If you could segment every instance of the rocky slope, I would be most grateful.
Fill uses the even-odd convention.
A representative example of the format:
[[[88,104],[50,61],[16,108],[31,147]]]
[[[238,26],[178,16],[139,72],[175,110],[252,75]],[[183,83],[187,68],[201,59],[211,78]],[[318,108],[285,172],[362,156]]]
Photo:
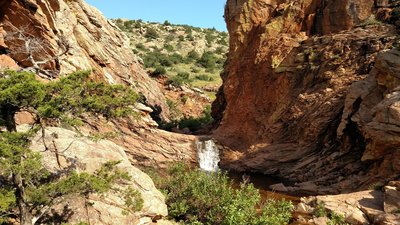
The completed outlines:
[[[0,54],[9,56],[21,67],[25,68],[29,67],[46,79],[50,79],[79,70],[93,70],[93,76],[97,79],[104,80],[110,83],[115,83],[131,85],[139,90],[146,98],[147,103],[157,110],[166,119],[168,112],[164,98],[155,81],[150,79],[129,47],[129,39],[111,22],[106,19],[98,10],[81,0],[68,1],[58,0],[41,1],[37,0],[0,0]]]
[[[70,166],[70,158],[75,159],[75,165],[83,166],[77,169],[91,172],[98,168],[102,162],[113,160],[121,161],[120,167],[128,172],[133,180],[125,185],[139,191],[144,201],[144,208],[137,213],[123,214],[124,208],[121,197],[112,192],[105,198],[90,195],[90,208],[85,199],[72,196],[52,210],[52,216],[56,217],[72,211],[73,215],[65,220],[74,223],[90,220],[90,224],[171,224],[161,219],[168,214],[162,194],[157,190],[149,177],[136,167],[143,166],[151,166],[157,169],[165,167],[172,161],[195,161],[195,145],[196,137],[187,135],[174,134],[159,130],[151,115],[168,120],[168,108],[164,96],[157,83],[149,77],[129,46],[129,40],[118,27],[108,20],[98,11],[81,0],[68,1],[60,0],[0,0],[0,69],[20,69],[32,71],[38,74],[37,78],[45,82],[78,70],[93,70],[93,79],[101,80],[110,83],[122,84],[130,86],[144,95],[143,104],[138,103],[135,108],[141,118],[115,121],[108,121],[103,118],[84,117],[85,125],[73,131],[55,127],[49,127],[44,138],[40,134],[33,142],[32,149],[39,151],[44,157],[44,165],[52,171],[56,172]],[[22,127],[33,123],[32,114],[21,112],[16,115],[16,122]],[[53,152],[63,148],[62,165],[55,166],[59,161]],[[44,151],[43,142],[50,143],[49,148]]]
[[[132,50],[139,58],[148,72],[153,78],[157,80],[166,98],[170,111],[169,119],[178,121],[186,118],[197,118],[201,117],[205,108],[210,106],[212,101],[215,99],[215,95],[222,82],[220,75],[225,61],[228,48],[228,36],[227,32],[221,32],[214,29],[210,29],[181,25],[172,24],[167,21],[163,23],[147,22],[140,20],[114,19],[113,22],[128,36]]]
[[[398,42],[398,30],[396,26],[376,21],[375,17],[398,26],[399,1],[340,1],[308,0],[304,1],[228,0],[225,15],[231,40],[228,60],[223,77],[224,82],[213,108],[214,118],[221,120],[219,127],[214,133],[214,137],[225,147],[223,167],[236,170],[248,170],[281,176],[297,183],[292,190],[325,193],[364,188],[372,183],[382,180],[396,179],[400,171],[398,147],[399,126],[397,93],[398,72],[400,59],[398,50],[377,54],[382,51],[393,48]]]

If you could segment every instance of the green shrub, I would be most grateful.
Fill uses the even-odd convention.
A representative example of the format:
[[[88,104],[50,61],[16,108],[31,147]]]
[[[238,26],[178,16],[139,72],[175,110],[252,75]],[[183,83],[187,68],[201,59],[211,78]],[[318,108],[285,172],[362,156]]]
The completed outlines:
[[[143,57],[144,65],[147,68],[153,67],[154,68],[159,65],[169,67],[173,65],[174,63],[168,55],[162,53],[158,50],[153,50],[155,51],[149,52]]]
[[[194,66],[193,66],[189,69],[191,69],[191,72],[195,73],[199,73],[200,71],[200,69],[198,67]],[[196,77],[197,77],[197,76],[196,75]]]
[[[197,75],[196,74],[195,79],[205,81],[211,81],[215,80],[211,77],[205,74],[199,74],[201,75]]]
[[[214,173],[210,174],[196,169],[192,169],[182,164],[177,164],[169,168],[168,175],[163,177],[163,179],[154,179],[158,186],[165,194],[170,216],[177,221],[187,224],[210,224],[221,225],[225,224],[238,225],[283,225],[288,223],[291,217],[291,212],[293,207],[292,203],[284,201],[268,201],[262,205],[259,192],[250,184],[241,184],[239,188],[235,189],[232,186],[232,181],[223,173]],[[262,213],[257,213],[260,206],[262,209]]]
[[[347,225],[347,223],[345,221],[345,217],[342,215],[338,214],[334,212],[333,211],[330,215],[329,219],[330,219],[327,224],[328,225]]]
[[[135,114],[132,108],[138,99],[138,94],[134,92],[131,88],[120,85],[110,85],[105,83],[92,81],[89,77],[90,73],[89,71],[74,73],[55,81],[44,84],[36,80],[34,74],[26,72],[20,72],[6,71],[0,74],[0,126],[6,126],[7,130],[11,131],[15,131],[15,121],[14,117],[15,113],[21,109],[29,110],[33,110],[37,118],[40,123],[49,122],[63,122],[72,125],[79,122],[80,115],[87,113],[105,116],[107,119],[112,118],[121,117]]]
[[[197,60],[198,65],[199,65],[205,68],[215,68],[217,60],[217,59],[214,54],[214,53],[207,51],[209,52],[204,52],[200,59]]]
[[[181,72],[169,79],[167,83],[176,86],[182,86],[183,84],[187,84],[191,82],[190,78],[190,74],[186,72]]]
[[[136,49],[140,50],[145,51],[147,50],[143,43],[139,43],[135,45]]]
[[[152,71],[151,75],[156,77],[161,75],[165,75],[167,72],[165,68],[166,67],[158,66],[157,66],[153,72]]]
[[[184,118],[179,121],[178,124],[179,129],[187,128],[192,132],[198,131],[199,130],[206,125],[207,125],[213,122],[213,119],[211,115],[211,108],[208,104],[199,118],[190,117],[188,118]]]
[[[169,34],[165,39],[165,40],[167,43],[172,41],[176,38],[175,37],[173,34]]]
[[[171,26],[172,24],[167,20],[165,20],[163,24],[165,26]]]
[[[193,50],[189,52],[186,57],[187,57],[188,60],[192,62],[195,61],[199,60],[200,59],[200,55],[194,50]]]
[[[150,27],[148,28],[147,29],[147,30],[144,36],[145,38],[150,39],[155,39],[159,38],[159,34],[158,33],[154,28]]]
[[[179,53],[173,53],[173,54],[169,56],[169,58],[173,63],[174,64],[184,63],[185,60],[184,59]]]
[[[164,49],[168,51],[169,52],[170,52],[174,51],[174,47],[170,44],[164,44]]]

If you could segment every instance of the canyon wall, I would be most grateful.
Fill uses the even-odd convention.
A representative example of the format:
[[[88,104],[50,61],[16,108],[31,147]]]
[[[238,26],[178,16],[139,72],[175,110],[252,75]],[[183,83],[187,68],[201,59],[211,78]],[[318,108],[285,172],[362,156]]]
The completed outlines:
[[[52,79],[79,70],[93,70],[93,78],[111,83],[130,85],[144,95],[147,104],[152,106],[165,120],[168,114],[168,108],[165,103],[165,99],[155,81],[151,80],[144,70],[129,46],[129,39],[113,23],[109,21],[95,8],[80,0],[0,0],[0,53],[4,62],[9,62],[11,57],[21,68],[30,68],[44,79]]]
[[[399,139],[398,112],[396,95],[400,57],[397,50],[386,52],[398,43],[398,18],[400,1],[348,0],[337,0],[333,1],[317,0],[290,1],[285,0],[227,0],[225,16],[230,37],[230,51],[223,76],[224,83],[213,106],[213,115],[220,123],[213,135],[224,148],[222,166],[229,169],[258,172],[280,176],[297,183],[293,189],[320,193],[359,189],[379,181],[396,178],[400,171]],[[384,23],[374,18],[382,19]]]

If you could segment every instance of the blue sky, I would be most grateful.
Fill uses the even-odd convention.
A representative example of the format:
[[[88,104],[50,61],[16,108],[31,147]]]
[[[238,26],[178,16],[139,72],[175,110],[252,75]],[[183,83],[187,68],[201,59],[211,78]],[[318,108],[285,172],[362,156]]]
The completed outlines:
[[[226,0],[85,0],[90,4],[99,9],[108,18],[144,19],[144,21],[157,22],[163,22],[167,20],[175,24],[186,24],[199,27],[210,28],[215,27],[216,29],[226,31],[226,26],[223,17],[224,7]]]

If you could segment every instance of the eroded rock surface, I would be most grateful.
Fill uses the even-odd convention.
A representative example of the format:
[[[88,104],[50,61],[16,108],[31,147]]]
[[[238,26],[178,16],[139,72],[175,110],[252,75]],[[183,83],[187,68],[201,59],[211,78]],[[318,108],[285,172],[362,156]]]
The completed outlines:
[[[374,224],[381,225],[396,225],[400,224],[400,211],[396,210],[388,210],[386,202],[391,202],[392,206],[397,200],[396,195],[400,194],[400,189],[394,186],[384,186],[383,191],[379,190],[371,190],[358,192],[347,194],[322,196],[310,197],[301,199],[301,203],[297,206],[295,211],[303,216],[307,215],[315,218],[308,220],[312,224],[320,224],[315,222],[316,216],[320,216],[321,212],[325,213],[327,216],[333,213],[340,215],[342,215],[346,223],[354,225]],[[388,185],[392,185],[397,182],[392,182]]]
[[[13,0],[0,0],[0,54],[8,54],[22,67],[33,67],[32,62],[38,63],[38,68],[52,72],[42,75],[43,78],[52,79],[56,76],[66,74],[80,70],[93,70],[94,78],[108,82],[130,85],[142,93],[145,97],[148,104],[154,106],[165,120],[168,114],[168,108],[165,103],[165,99],[156,83],[146,74],[138,60],[133,54],[129,46],[129,39],[113,23],[109,21],[95,8],[87,4],[82,0],[69,1],[65,0],[31,0],[27,1]],[[24,46],[28,41],[32,41],[29,49],[30,55]],[[23,32],[24,38],[18,38],[17,32]],[[28,59],[31,54],[33,59]]]
[[[377,11],[388,10],[387,21],[395,21],[393,10],[398,10],[399,1],[350,1],[312,1],[228,0],[226,8],[225,17],[230,35],[230,52],[223,76],[224,83],[213,106],[213,116],[221,121],[213,136],[226,148],[222,161],[225,168],[237,170],[248,170],[281,176],[297,182],[290,190],[297,191],[302,190],[308,193],[337,193],[344,190],[353,190],[366,187],[373,182],[392,178],[399,174],[398,164],[399,160],[398,127],[396,91],[399,59],[395,50],[378,55],[379,52],[392,48],[398,41],[398,31],[395,26],[374,21]],[[364,98],[351,98],[354,94],[352,90],[360,82],[368,82],[372,89],[362,87],[358,90],[364,93]]]
[[[81,171],[93,172],[101,167],[102,164],[111,161],[120,161],[117,167],[128,173],[132,180],[122,185],[129,186],[139,191],[144,201],[143,209],[139,212],[126,214],[122,212],[127,209],[120,193],[109,192],[103,196],[91,195],[88,200],[80,197],[70,197],[62,201],[55,206],[51,216],[62,215],[63,211],[72,212],[69,219],[67,218],[69,222],[78,223],[82,221],[90,221],[90,224],[137,224],[146,217],[154,218],[168,215],[167,208],[164,197],[155,187],[150,177],[131,164],[126,153],[126,149],[108,140],[103,140],[93,141],[75,132],[61,128],[53,127],[46,128],[44,138],[41,132],[33,139],[31,149],[40,152],[43,156],[43,163],[46,168],[55,173],[74,167],[78,172]]]

